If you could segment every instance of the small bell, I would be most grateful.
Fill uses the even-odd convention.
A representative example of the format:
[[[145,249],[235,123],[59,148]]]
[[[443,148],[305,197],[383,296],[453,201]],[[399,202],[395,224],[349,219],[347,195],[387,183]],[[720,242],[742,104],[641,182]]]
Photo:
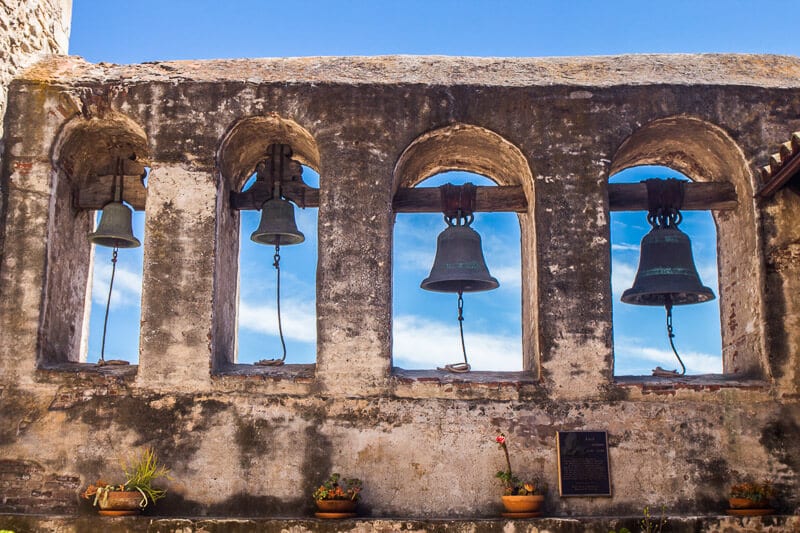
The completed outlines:
[[[305,239],[303,233],[299,231],[296,225],[293,206],[289,201],[275,197],[263,203],[260,225],[251,235],[251,240],[259,244],[272,245],[292,245],[302,243]]]
[[[422,281],[421,288],[429,291],[459,293],[491,290],[499,287],[499,281],[490,275],[482,252],[480,235],[468,225],[453,225],[448,221],[449,226],[438,235],[437,242],[437,248],[434,262],[429,277]]]
[[[109,203],[103,208],[100,220],[95,232],[89,234],[88,238],[91,243],[102,246],[116,248],[135,248],[141,245],[140,241],[133,235],[132,228],[132,218],[133,212],[131,208],[118,201],[114,201]]]

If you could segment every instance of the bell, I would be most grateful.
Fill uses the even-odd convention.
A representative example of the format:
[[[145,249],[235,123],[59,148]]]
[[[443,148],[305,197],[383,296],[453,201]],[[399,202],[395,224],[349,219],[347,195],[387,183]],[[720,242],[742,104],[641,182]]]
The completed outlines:
[[[273,197],[262,205],[262,214],[259,226],[251,235],[251,240],[259,244],[276,245],[289,245],[298,244],[304,241],[304,234],[298,230],[295,221],[293,205],[289,201]]]
[[[695,266],[689,236],[672,225],[667,227],[656,226],[642,239],[639,265],[633,286],[625,291],[621,298],[622,302],[639,305],[664,306],[692,304],[706,302],[715,298],[712,290],[702,284]]]
[[[132,228],[132,216],[133,212],[131,208],[118,201],[107,203],[102,211],[101,217],[95,232],[89,234],[88,238],[90,242],[97,245],[115,248],[135,248],[141,245],[140,241],[133,235]]]
[[[433,265],[429,277],[422,281],[421,288],[427,290],[439,292],[473,292],[490,290],[499,287],[499,282],[489,274],[482,251],[480,235],[467,225],[450,225],[440,233],[437,239],[437,249]]]

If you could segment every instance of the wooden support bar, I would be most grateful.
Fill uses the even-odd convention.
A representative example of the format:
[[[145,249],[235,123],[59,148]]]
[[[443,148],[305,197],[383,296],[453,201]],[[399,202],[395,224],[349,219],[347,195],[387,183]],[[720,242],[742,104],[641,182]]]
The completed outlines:
[[[787,161],[777,172],[773,172],[769,180],[757,191],[756,196],[764,198],[771,196],[792,179],[796,175],[800,172],[800,153]]]
[[[477,191],[475,211],[482,212],[527,212],[527,201],[521,186],[477,186]],[[419,187],[417,188],[400,188],[395,195],[393,202],[393,208],[395,212],[414,213],[434,213],[442,211],[440,192],[438,187]]]
[[[783,163],[779,152],[770,155],[769,161],[769,165],[773,174],[778,172],[782,166]]]
[[[271,188],[266,182],[261,181],[257,181],[248,189],[240,193],[231,192],[230,197],[231,208],[238,210],[259,210],[265,201],[272,198],[273,192]],[[315,188],[310,187],[303,182],[289,182],[283,184],[281,189],[282,195],[302,208],[319,206],[319,190]]]
[[[727,182],[699,183],[686,183],[683,210],[725,210],[734,209],[737,205],[736,193],[732,184]],[[476,211],[489,212],[527,212],[527,202],[522,188],[518,186],[506,186],[492,187],[478,186],[477,191]],[[393,207],[396,212],[416,213],[429,212],[441,212],[441,202],[438,188],[400,188],[394,198]],[[644,183],[633,183],[629,184],[608,184],[610,211],[636,211],[647,210],[647,189]]]
[[[73,197],[74,206],[78,209],[86,209],[99,210],[112,200],[113,182],[115,175],[105,175],[90,179],[77,189]],[[147,191],[144,186],[140,175],[124,175],[123,200],[131,205],[135,210],[140,211],[145,209]]]
[[[780,145],[779,151],[781,162],[784,163],[792,156],[795,150],[792,141],[788,141]]]
[[[728,210],[736,208],[737,202],[735,190],[732,184],[728,182],[693,182],[686,183],[682,210]],[[634,211],[647,210],[648,206],[647,199],[647,189],[645,183],[630,183],[626,184],[608,184],[609,211]]]
[[[793,132],[791,137],[790,142],[793,148],[793,152],[797,152],[800,148],[800,132]]]

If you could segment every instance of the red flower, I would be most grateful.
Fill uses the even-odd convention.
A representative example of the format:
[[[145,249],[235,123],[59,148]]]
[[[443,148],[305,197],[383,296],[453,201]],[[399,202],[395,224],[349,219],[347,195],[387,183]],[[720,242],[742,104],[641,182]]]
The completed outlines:
[[[501,445],[504,444],[506,439],[505,436],[501,435],[500,435],[496,437],[496,442]]]

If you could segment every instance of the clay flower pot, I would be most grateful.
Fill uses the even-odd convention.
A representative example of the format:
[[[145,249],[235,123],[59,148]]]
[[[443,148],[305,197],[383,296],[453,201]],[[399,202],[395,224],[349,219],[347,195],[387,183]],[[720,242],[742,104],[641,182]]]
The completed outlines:
[[[529,513],[539,511],[542,503],[544,499],[544,495],[505,495],[501,497],[504,507],[508,513]]]
[[[318,510],[317,516],[324,518],[341,518],[355,516],[357,501],[349,500],[333,499],[335,500],[315,500]]]
[[[140,504],[143,498],[142,494],[137,491],[109,491],[98,499],[99,514],[109,516],[117,516],[137,514],[142,510]]]
[[[748,498],[743,498],[733,497],[729,499],[729,504],[731,509],[757,509],[768,508],[769,503],[765,498],[760,501],[755,501]]]

